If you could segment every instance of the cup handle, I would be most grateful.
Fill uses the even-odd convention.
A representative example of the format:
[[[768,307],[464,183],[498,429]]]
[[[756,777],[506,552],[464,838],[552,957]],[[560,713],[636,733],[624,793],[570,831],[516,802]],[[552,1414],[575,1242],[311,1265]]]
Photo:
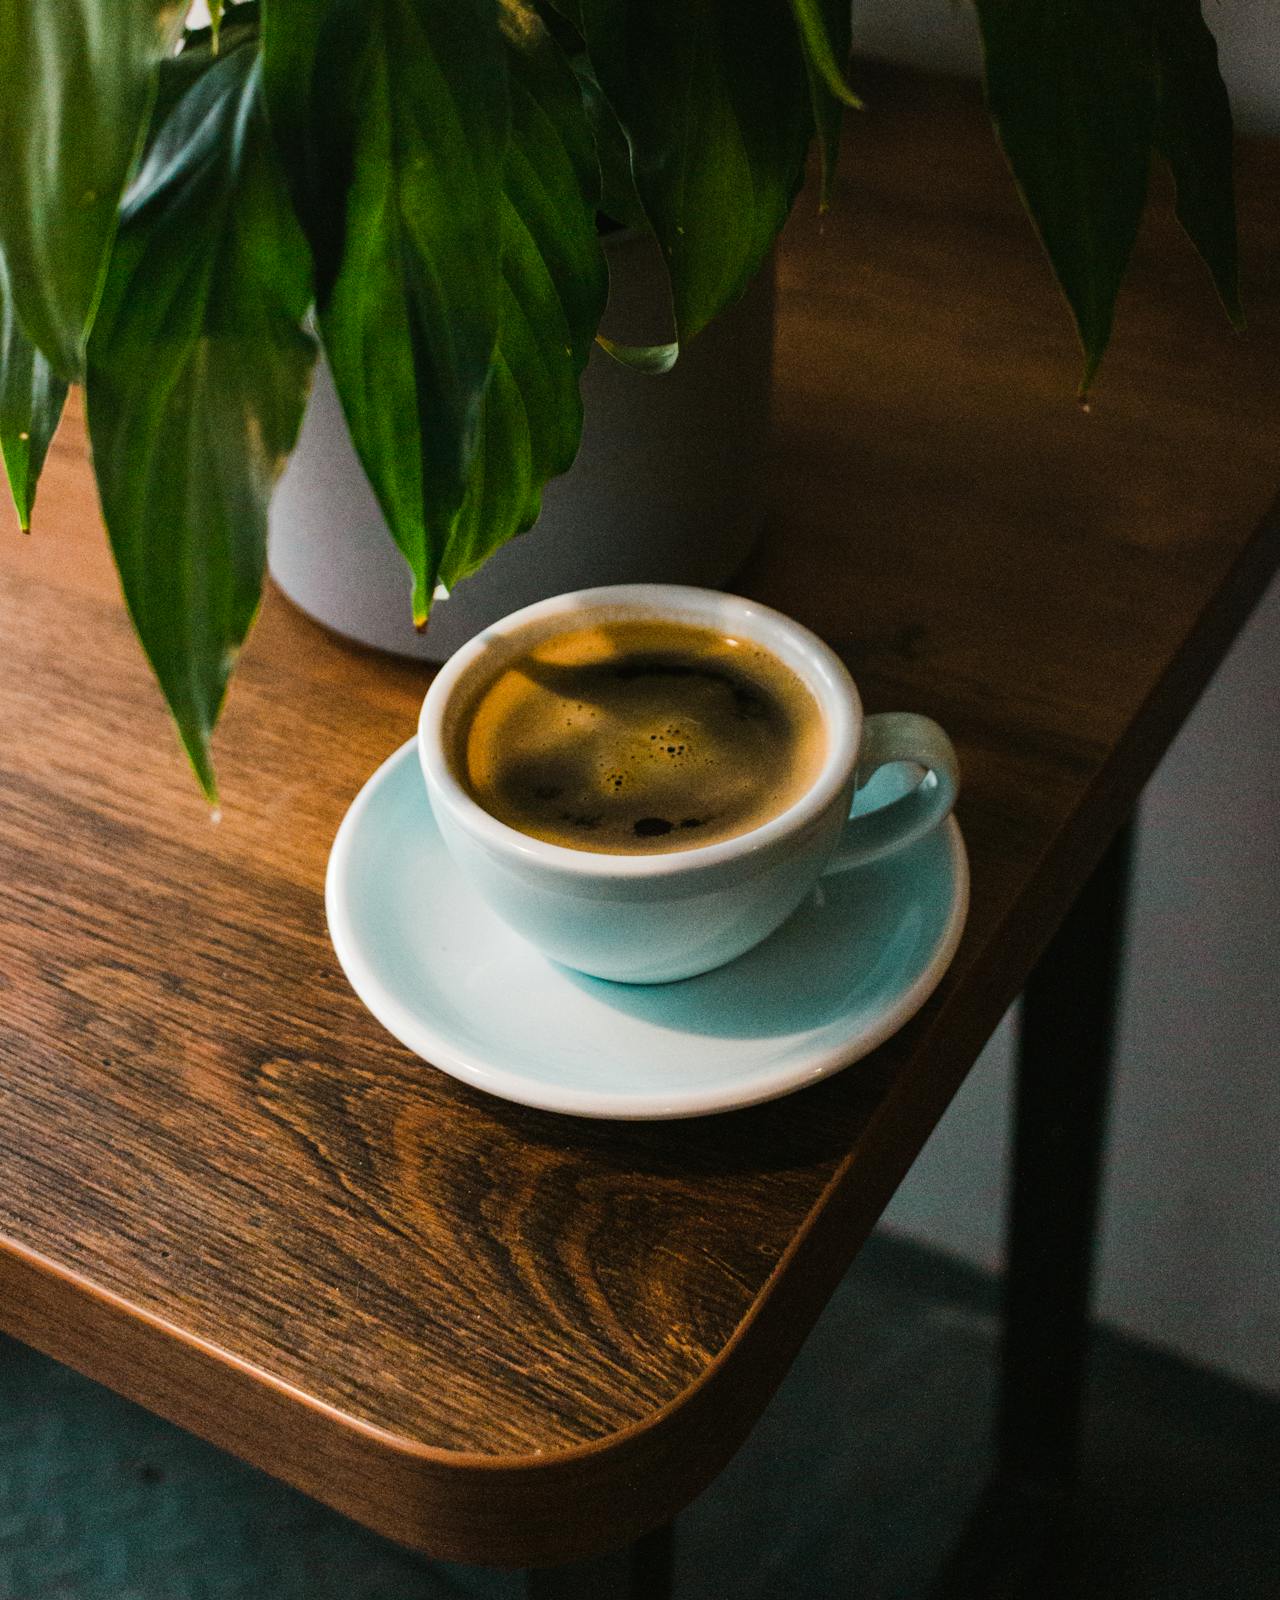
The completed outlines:
[[[925,770],[919,784],[905,795],[872,812],[848,818],[836,850],[824,872],[839,872],[860,866],[901,849],[933,829],[951,812],[959,789],[959,767],[953,744],[944,730],[929,717],[913,713],[881,713],[866,718],[856,774],[855,790],[861,788],[875,770],[888,763],[909,762]]]

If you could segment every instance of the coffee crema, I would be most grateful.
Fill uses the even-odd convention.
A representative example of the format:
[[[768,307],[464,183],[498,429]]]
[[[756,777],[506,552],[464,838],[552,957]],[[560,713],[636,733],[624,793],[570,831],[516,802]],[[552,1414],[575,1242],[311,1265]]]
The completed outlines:
[[[554,635],[508,666],[479,694],[454,755],[466,788],[481,807],[502,822],[531,837],[568,848],[612,854],[655,854],[688,849],[745,834],[789,808],[813,785],[828,749],[821,712],[811,690],[776,655],[754,642],[677,621],[618,619]]]

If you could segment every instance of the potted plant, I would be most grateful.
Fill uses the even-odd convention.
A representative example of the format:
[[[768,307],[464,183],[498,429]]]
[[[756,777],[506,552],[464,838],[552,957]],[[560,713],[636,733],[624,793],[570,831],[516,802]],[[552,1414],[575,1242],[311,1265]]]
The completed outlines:
[[[845,81],[850,11],[842,0],[213,0],[211,27],[184,29],[185,5],[165,0],[8,0],[0,8],[0,138],[8,155],[0,200],[0,443],[24,527],[68,382],[82,382],[102,511],[130,612],[202,786],[214,794],[209,738],[261,591],[271,489],[296,441],[319,343],[363,470],[411,575],[413,618],[425,623],[437,586],[451,588],[537,518],[544,485],[572,463],[583,425],[578,383],[596,338],[609,287],[600,215],[655,239],[668,275],[673,337],[645,347],[606,342],[613,358],[650,372],[667,369],[758,274],[800,188],[810,144],[820,147],[822,203],[829,197],[844,106],[858,103]],[[1114,302],[1144,206],[1152,150],[1172,167],[1181,219],[1238,321],[1229,109],[1198,0],[977,0],[992,120],[1080,331],[1086,389],[1107,344]]]

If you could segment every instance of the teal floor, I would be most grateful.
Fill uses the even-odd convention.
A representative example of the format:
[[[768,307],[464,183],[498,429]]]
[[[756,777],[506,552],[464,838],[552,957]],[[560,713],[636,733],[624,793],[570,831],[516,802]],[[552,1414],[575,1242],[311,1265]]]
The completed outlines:
[[[719,1480],[678,1519],[677,1600],[922,1600],[982,1484],[994,1371],[997,1295],[993,1283],[912,1246],[877,1238],[850,1273],[753,1436]],[[517,1573],[434,1563],[408,1553],[20,1345],[0,1341],[0,1600],[518,1600],[524,1587]],[[1086,1477],[1072,1534],[1054,1567],[1052,1593],[1067,1600],[1275,1600],[1280,1593],[1280,1404],[1105,1332],[1096,1341]]]

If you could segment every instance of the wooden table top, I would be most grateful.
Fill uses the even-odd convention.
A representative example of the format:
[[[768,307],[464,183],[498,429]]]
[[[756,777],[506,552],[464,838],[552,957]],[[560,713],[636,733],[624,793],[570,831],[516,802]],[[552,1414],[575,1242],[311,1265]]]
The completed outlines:
[[[796,615],[839,648],[871,708],[929,711],[955,735],[966,775],[959,813],[974,871],[970,923],[953,969],[918,1018],[872,1057],[816,1087],[765,1107],[683,1123],[603,1125],[490,1100],[424,1065],[384,1034],[347,988],[327,939],[321,891],[328,848],[345,809],[374,766],[411,734],[427,671],[341,645],[272,594],[244,656],[217,745],[225,816],[212,826],[177,749],[112,582],[78,424],[70,419],[53,449],[30,540],[0,531],[0,1324],[23,1339],[378,1528],[439,1555],[496,1563],[563,1559],[619,1542],[688,1501],[744,1435],[1269,577],[1279,544],[1267,511],[1280,481],[1280,155],[1262,146],[1241,153],[1248,335],[1232,336],[1192,251],[1175,236],[1162,189],[1089,415],[1073,403],[1077,357],[1067,321],[971,90],[894,74],[873,80],[872,111],[855,122],[838,204],[822,225],[802,206],[781,255],[776,456],[769,533],[740,587]]]

